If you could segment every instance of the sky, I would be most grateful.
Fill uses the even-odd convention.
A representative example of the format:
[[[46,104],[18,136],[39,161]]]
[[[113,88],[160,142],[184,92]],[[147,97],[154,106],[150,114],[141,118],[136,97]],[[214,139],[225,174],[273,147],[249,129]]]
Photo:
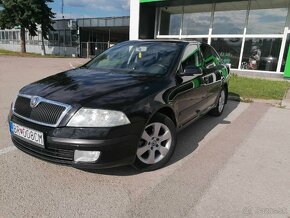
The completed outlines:
[[[122,16],[129,16],[129,0],[64,0],[64,14],[65,18],[70,18],[99,17]],[[61,0],[54,0],[54,3],[48,4],[52,9],[55,14],[56,12],[56,18],[61,18]]]

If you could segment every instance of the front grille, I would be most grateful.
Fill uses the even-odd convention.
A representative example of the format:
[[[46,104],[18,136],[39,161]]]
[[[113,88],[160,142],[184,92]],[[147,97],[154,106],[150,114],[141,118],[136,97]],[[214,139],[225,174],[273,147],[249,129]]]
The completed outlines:
[[[44,99],[39,97],[40,101],[40,102],[36,107],[32,108],[30,105],[30,103],[32,96],[24,95],[19,95],[17,98],[13,108],[14,114],[20,116],[20,117],[32,122],[39,124],[50,126],[56,126],[60,123],[61,119],[67,113],[71,106],[63,104]]]
[[[12,140],[16,147],[25,152],[32,155],[45,160],[59,163],[64,164],[70,164],[73,162],[74,158],[74,151],[72,150],[68,150],[53,148],[46,147],[45,149],[41,148],[26,142],[13,136]]]

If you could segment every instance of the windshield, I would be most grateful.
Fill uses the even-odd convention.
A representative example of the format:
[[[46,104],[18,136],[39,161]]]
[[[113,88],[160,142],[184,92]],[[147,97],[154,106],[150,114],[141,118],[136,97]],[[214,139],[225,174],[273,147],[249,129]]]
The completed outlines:
[[[84,67],[91,69],[108,69],[121,70],[124,72],[130,73],[158,75],[163,75],[167,73],[175,59],[179,54],[181,46],[176,43],[162,42],[155,42],[130,41],[118,44],[107,50],[95,58],[86,65]]]

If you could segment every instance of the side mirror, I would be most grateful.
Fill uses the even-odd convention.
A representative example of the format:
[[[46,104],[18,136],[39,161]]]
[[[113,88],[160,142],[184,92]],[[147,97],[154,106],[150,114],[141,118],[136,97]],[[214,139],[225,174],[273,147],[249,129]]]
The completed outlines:
[[[182,74],[180,75],[183,76],[201,76],[203,73],[202,69],[199,67],[192,65],[188,65],[190,66],[186,66]]]

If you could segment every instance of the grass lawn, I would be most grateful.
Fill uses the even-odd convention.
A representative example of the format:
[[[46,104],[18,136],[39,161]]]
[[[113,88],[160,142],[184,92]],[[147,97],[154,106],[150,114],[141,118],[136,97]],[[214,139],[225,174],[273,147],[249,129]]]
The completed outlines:
[[[10,56],[27,57],[41,57],[48,58],[46,57],[51,58],[60,58],[65,56],[61,56],[51,55],[50,54],[43,56],[41,54],[31,53],[24,53],[11,51],[0,49],[0,57],[1,55],[6,56]]]
[[[242,77],[236,75],[232,75],[230,79],[229,92],[232,95],[237,95],[243,98],[248,99],[269,99],[282,100],[285,94],[290,87],[290,82],[284,81],[277,81],[261,79]]]

